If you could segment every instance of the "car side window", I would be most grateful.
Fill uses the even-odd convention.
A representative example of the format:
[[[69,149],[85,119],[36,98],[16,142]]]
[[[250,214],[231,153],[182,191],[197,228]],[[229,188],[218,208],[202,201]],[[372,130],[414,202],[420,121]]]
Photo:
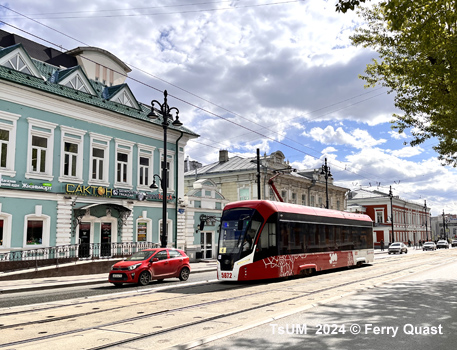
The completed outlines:
[[[175,250],[170,250],[169,253],[170,258],[179,258],[183,256],[177,251]]]
[[[158,258],[158,260],[166,260],[168,258],[167,253],[167,251],[161,251],[157,253],[154,257],[154,258]]]

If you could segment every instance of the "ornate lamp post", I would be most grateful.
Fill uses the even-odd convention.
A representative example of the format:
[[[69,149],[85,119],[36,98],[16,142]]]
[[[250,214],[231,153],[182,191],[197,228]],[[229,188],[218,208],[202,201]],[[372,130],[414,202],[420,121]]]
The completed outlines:
[[[156,176],[160,178],[163,197],[162,212],[162,232],[160,236],[161,246],[164,249],[167,245],[167,223],[166,225],[167,217],[167,195],[168,179],[167,156],[167,130],[170,123],[174,126],[183,126],[179,119],[179,110],[175,107],[169,107],[167,100],[167,92],[165,89],[164,94],[164,102],[162,103],[156,100],[151,100],[151,111],[147,116],[152,119],[157,119],[159,118],[154,109],[154,104],[158,104],[160,113],[162,117],[162,125],[164,133],[163,160],[161,163],[162,176],[154,175],[154,179],[153,184],[149,187],[154,188],[159,188],[155,182],[155,178]],[[176,114],[176,118],[174,119],[171,113],[174,110]]]
[[[426,200],[424,200],[424,204],[425,216],[425,223],[426,237],[426,241],[428,241],[428,231],[427,227],[428,225],[427,220],[428,222],[427,218],[428,214],[427,216],[427,209]]]
[[[391,224],[392,232],[391,243],[395,242],[394,229],[394,221],[393,204],[393,193],[392,195],[391,185],[390,188],[389,193],[391,208]]]
[[[328,189],[328,178],[332,176],[331,171],[330,173],[330,168],[327,164],[327,158],[325,158],[325,163],[326,164],[322,165],[321,175],[324,175],[326,183],[326,208],[329,209]]]

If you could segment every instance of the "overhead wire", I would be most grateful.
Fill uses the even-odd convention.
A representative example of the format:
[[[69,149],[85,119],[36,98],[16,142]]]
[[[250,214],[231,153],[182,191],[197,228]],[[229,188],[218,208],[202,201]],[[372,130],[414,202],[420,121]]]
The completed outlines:
[[[259,132],[251,129],[222,116],[196,105],[176,96],[169,94],[170,97],[173,97],[178,100],[208,114],[226,121],[241,128],[248,130],[250,134],[251,132],[259,136],[280,144],[288,148],[290,148],[300,153],[308,155],[315,159],[319,159],[318,157],[303,151]],[[179,87],[174,84],[170,83],[165,80],[145,72],[146,73],[151,76],[173,86],[217,107],[227,111],[231,114],[236,115],[242,118],[260,126],[264,129],[270,130],[268,128],[262,125],[229,110],[197,95],[189,91]],[[0,6],[20,15],[58,33],[83,44],[89,46],[91,46],[79,40],[57,30],[20,13],[1,4]],[[62,48],[61,46],[39,37],[3,21],[0,21],[3,23],[28,34],[40,39],[57,47]],[[122,74],[127,78],[157,91],[162,92],[161,90],[143,82],[128,76],[122,72],[117,72],[118,74]],[[321,110],[354,98],[351,98],[320,109]],[[350,171],[351,170],[343,169],[356,175],[361,176],[361,174]],[[215,148],[214,146],[211,146],[200,143],[203,145]],[[143,70],[131,66],[134,68],[144,72]],[[294,140],[293,141],[303,146],[303,145]],[[343,107],[337,110],[343,109],[348,107]],[[356,104],[361,103],[362,101],[355,103]],[[328,113],[334,113],[334,111]]]

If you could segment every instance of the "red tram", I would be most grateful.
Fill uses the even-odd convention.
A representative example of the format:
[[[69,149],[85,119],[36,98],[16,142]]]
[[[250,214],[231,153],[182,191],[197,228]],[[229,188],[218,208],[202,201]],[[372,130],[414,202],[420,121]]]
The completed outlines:
[[[225,207],[221,219],[217,262],[218,268],[218,279],[237,281],[265,279],[304,274],[323,270],[370,263],[374,261],[373,236],[373,224],[369,216],[365,215],[263,200],[232,202]]]

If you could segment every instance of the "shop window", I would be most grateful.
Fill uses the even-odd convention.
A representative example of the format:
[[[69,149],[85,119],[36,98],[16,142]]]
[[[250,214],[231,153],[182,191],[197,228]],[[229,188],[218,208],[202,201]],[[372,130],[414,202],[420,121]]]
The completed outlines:
[[[147,222],[138,222],[137,233],[137,241],[140,242],[146,242],[147,240]]]
[[[43,242],[43,221],[41,220],[28,220],[27,223],[27,233],[26,244],[29,245],[41,245]]]
[[[0,219],[0,246],[3,246],[4,235],[3,231],[4,233],[4,220],[2,219]]]

